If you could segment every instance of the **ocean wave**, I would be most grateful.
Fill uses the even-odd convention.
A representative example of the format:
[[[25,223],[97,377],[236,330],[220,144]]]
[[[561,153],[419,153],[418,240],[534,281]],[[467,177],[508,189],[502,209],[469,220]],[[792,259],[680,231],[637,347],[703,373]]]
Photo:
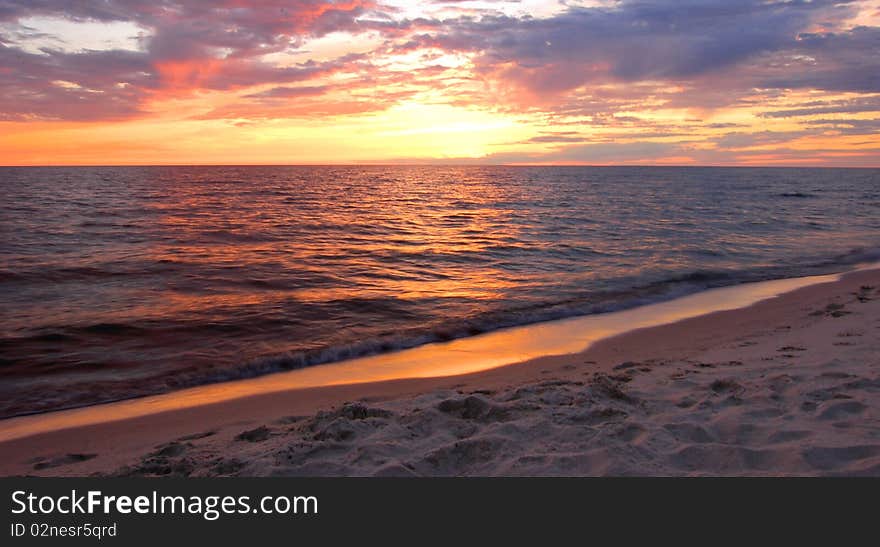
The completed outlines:
[[[876,213],[880,170],[614,168],[302,167],[72,168],[6,170],[0,213],[5,240],[0,245],[0,305],[11,312],[0,330],[0,360],[6,381],[0,388],[0,416],[11,408],[53,410],[70,404],[153,393],[407,348],[525,324],[628,308],[724,285],[825,272],[880,258],[878,249],[862,248],[834,256],[838,249],[875,244],[880,230]]]
[[[805,192],[785,192],[778,194],[779,197],[792,198],[815,198],[820,196],[813,193]]]
[[[387,335],[305,351],[298,351],[262,357],[214,372],[198,384],[249,378],[267,374],[336,362],[407,349],[431,343],[448,341],[502,329],[580,316],[619,311],[678,298],[710,289],[746,283],[793,277],[827,274],[858,265],[880,261],[880,247],[854,249],[845,253],[814,262],[736,271],[726,270],[700,270],[673,276],[625,290],[597,292],[574,299],[528,305],[468,318],[459,318],[424,330],[403,335]]]

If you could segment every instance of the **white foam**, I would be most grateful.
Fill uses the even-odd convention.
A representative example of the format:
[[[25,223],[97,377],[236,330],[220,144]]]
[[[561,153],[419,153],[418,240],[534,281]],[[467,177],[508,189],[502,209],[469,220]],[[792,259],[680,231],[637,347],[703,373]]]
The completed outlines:
[[[397,352],[375,355],[247,379],[201,386],[159,395],[49,413],[0,420],[0,442],[51,431],[148,415],[161,412],[188,408],[262,394],[297,389],[401,379],[449,376],[477,372],[550,355],[563,355],[583,351],[598,340],[636,329],[656,326],[714,312],[742,308],[802,287],[839,280],[841,274],[833,274],[758,282],[708,290],[676,299],[621,311],[570,318],[504,329],[441,343],[433,343]]]

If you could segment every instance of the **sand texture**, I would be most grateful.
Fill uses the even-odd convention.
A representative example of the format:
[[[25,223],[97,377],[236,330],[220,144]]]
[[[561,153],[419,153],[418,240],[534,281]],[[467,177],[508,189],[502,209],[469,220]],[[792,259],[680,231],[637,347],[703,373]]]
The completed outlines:
[[[869,270],[848,275],[840,281],[809,287],[745,308],[635,331],[603,341],[580,354],[542,359],[467,376],[309,390],[223,404],[205,411],[143,418],[30,437],[1,443],[3,474],[196,476],[337,475],[423,476],[512,475],[880,475],[880,270]]]

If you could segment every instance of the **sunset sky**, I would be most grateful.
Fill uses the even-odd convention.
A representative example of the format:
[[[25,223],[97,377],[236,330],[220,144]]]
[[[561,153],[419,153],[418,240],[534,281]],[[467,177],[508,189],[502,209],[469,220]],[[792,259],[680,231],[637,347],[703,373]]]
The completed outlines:
[[[505,1],[303,0],[0,0],[0,164],[270,164],[396,162],[603,164],[808,165],[880,166],[880,1],[684,0]]]

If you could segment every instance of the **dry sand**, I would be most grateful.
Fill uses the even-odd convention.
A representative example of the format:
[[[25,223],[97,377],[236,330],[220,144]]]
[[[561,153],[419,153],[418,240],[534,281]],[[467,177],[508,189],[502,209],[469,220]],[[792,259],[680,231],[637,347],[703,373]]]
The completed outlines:
[[[468,375],[286,391],[135,418],[39,434],[0,443],[0,474],[69,475],[109,474],[142,475],[728,475],[880,475],[880,269],[847,274],[841,281],[807,287],[742,309],[719,312],[658,327],[637,330],[599,342],[581,354],[545,358]]]

